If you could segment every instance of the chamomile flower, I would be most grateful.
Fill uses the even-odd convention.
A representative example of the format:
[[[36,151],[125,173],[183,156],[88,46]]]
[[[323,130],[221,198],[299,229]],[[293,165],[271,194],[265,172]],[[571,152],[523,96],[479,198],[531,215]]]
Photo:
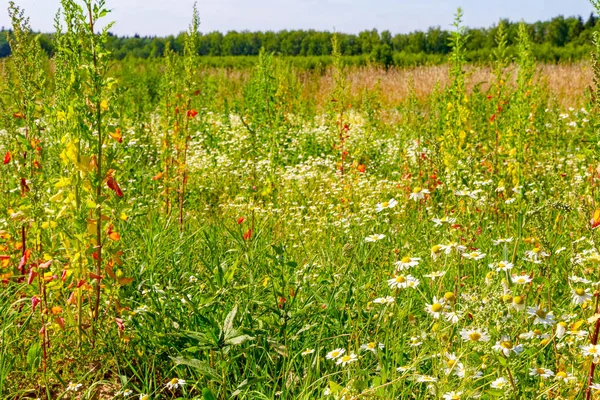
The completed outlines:
[[[377,351],[377,349],[383,350],[384,349],[384,345],[385,344],[381,343],[370,342],[362,345],[361,345],[360,349],[364,351],[370,351],[374,353],[374,355]]]
[[[510,238],[501,238],[493,240],[492,241],[495,246],[497,246],[501,244],[508,243],[512,242],[513,241],[513,237],[508,237]]]
[[[461,392],[449,391],[451,392],[447,392],[441,396],[445,400],[460,400],[461,398],[462,392]]]
[[[439,245],[434,245],[431,249],[431,256],[433,260],[437,260],[437,259],[441,254],[444,250],[443,245],[437,244]]]
[[[572,300],[574,304],[580,305],[585,303],[591,300],[592,299],[592,295],[589,288],[575,288],[572,292]]]
[[[429,274],[424,275],[424,277],[430,278],[433,282],[434,280],[435,282],[436,278],[440,278],[444,276],[446,273],[446,271],[434,271]]]
[[[469,329],[464,328],[460,332],[461,338],[462,336],[463,341],[468,342],[487,342],[490,338],[486,330],[473,328]]]
[[[533,376],[540,377],[543,379],[547,379],[555,375],[553,371],[549,369],[543,368],[539,367],[541,368],[530,368],[529,376]]]
[[[415,278],[410,275],[398,275],[393,278],[388,280],[388,285],[393,289],[401,289],[409,287],[409,283],[412,281],[415,281]],[[414,285],[410,285],[411,287]]]
[[[433,300],[430,304],[426,304],[425,309],[426,312],[436,319],[439,319],[443,312],[446,308],[444,299],[442,298],[438,299],[434,295]]]
[[[441,245],[443,250],[445,254],[449,254],[453,251],[455,251],[459,253],[463,253],[466,249],[466,247],[455,242],[452,242],[445,245]]]
[[[376,242],[385,238],[385,235],[383,234],[373,234],[366,237],[365,238],[365,242],[371,242],[369,243]]]
[[[308,348],[304,350],[301,354],[301,355],[306,356],[314,353],[315,351],[315,349],[312,349]]]
[[[76,384],[72,382],[68,382],[70,383],[67,385],[66,391],[71,391],[75,392],[79,391],[82,387],[83,385],[79,383],[80,384]]]
[[[489,267],[494,270],[498,272],[505,271],[509,271],[513,268],[514,264],[507,261],[500,261],[498,262],[489,264]]]
[[[444,360],[445,368],[444,366],[444,371],[446,375],[454,374],[459,377],[464,377],[465,371],[464,366],[459,360],[457,356],[453,353],[445,353],[444,356],[447,360]]]
[[[585,357],[593,357],[593,362],[597,364],[600,359],[600,345],[596,345],[590,344],[589,345],[579,346],[582,351],[582,355]]]
[[[559,381],[563,383],[568,383],[577,381],[577,378],[571,374],[565,371],[558,371],[555,376],[555,380]]]
[[[516,310],[521,311],[525,310],[526,305],[523,296],[513,296],[511,300],[510,306]]]
[[[378,203],[376,206],[376,212],[380,212],[386,209],[390,209],[395,207],[398,203],[395,199],[394,200],[393,198],[386,202]]]
[[[326,359],[334,360],[338,358],[344,354],[345,353],[345,349],[341,348],[338,348],[331,351],[326,354]]]
[[[487,255],[484,253],[482,253],[478,251],[475,251],[471,252],[466,252],[462,254],[462,258],[463,257],[467,259],[478,260],[482,259]]]
[[[395,262],[396,269],[399,271],[401,270],[405,270],[409,269],[418,265],[421,258],[418,258],[406,256],[401,259],[400,260]]]
[[[336,359],[336,364],[339,365],[344,366],[353,362],[357,361],[358,357],[353,353],[349,353],[351,354],[344,355]]]
[[[435,377],[427,375],[419,375],[416,377],[416,381],[420,383],[432,383],[437,382],[438,379]]]
[[[446,216],[445,216],[441,218],[433,218],[432,220],[437,228],[443,224],[452,224],[456,222],[456,218],[449,218]]]
[[[415,187],[411,193],[409,197],[409,199],[411,199],[415,201],[418,201],[424,199],[425,195],[430,193],[429,190],[419,187]]]
[[[510,337],[506,336],[503,336],[500,341],[496,342],[496,343],[493,347],[493,349],[501,353],[506,357],[509,357],[511,353],[520,354],[523,350],[523,346],[520,344],[516,344],[512,341]]]
[[[513,284],[527,284],[532,282],[532,278],[528,275],[512,275],[511,279]]]
[[[527,313],[532,316],[534,316],[534,324],[539,324],[547,326],[551,326],[555,324],[554,315],[552,312],[548,312],[544,309],[538,306],[534,307],[530,307],[527,309]]]
[[[373,299],[373,303],[378,304],[392,304],[395,302],[395,298],[391,296],[387,296],[385,297]]]
[[[507,389],[510,387],[510,383],[507,379],[503,377],[500,377],[490,383],[490,387],[493,389]]]
[[[165,386],[166,388],[170,390],[173,390],[186,384],[186,381],[182,379],[176,378],[172,378]]]

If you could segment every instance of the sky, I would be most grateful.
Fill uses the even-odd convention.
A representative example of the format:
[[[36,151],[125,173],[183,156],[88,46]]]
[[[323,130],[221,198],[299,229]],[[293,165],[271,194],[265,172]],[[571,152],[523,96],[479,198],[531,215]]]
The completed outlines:
[[[368,29],[389,30],[393,33],[405,33],[417,30],[426,30],[431,26],[450,27],[455,11],[459,6],[463,8],[465,25],[472,27],[489,27],[502,18],[518,21],[534,22],[540,20],[546,20],[558,15],[570,16],[581,15],[586,20],[593,9],[588,0],[198,0],[202,32],[241,30],[258,31],[292,29],[311,29],[355,33]],[[107,0],[107,5],[112,11],[107,18],[117,22],[110,31],[119,35],[165,36],[186,30],[189,24],[194,0]],[[53,22],[60,0],[14,0],[16,4],[24,9],[34,31],[53,32]],[[6,9],[9,0],[0,0],[0,26],[9,27],[10,23]]]

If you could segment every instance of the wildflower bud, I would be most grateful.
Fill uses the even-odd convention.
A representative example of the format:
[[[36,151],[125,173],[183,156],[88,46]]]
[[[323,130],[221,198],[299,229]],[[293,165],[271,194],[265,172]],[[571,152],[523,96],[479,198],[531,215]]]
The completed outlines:
[[[508,303],[512,301],[513,299],[513,297],[509,294],[505,294],[501,296],[501,301],[505,303]]]
[[[454,302],[456,299],[455,294],[452,292],[446,292],[444,295],[444,299],[450,302]]]

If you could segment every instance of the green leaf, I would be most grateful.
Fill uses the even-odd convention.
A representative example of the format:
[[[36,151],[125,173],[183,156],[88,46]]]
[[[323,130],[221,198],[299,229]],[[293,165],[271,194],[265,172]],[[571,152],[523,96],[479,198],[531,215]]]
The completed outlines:
[[[210,389],[206,388],[205,387],[202,391],[202,394],[203,400],[215,400],[215,398]]]
[[[217,380],[220,378],[216,370],[209,366],[206,362],[196,359],[187,358],[181,357],[170,357],[176,365],[184,365],[192,368],[206,377]]]
[[[32,344],[27,353],[27,363],[29,367],[30,367],[32,371],[38,368],[40,364],[41,360],[41,346],[39,342],[36,342]]]

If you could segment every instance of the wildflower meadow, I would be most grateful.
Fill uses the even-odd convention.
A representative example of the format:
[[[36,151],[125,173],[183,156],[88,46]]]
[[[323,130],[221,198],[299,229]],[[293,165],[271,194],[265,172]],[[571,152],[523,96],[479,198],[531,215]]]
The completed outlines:
[[[11,1],[8,8],[13,24],[9,39],[12,55],[0,62],[0,399],[474,399],[600,399],[600,307],[600,94],[600,35],[596,32],[587,66],[591,73],[586,89],[570,94],[568,103],[549,87],[531,50],[532,40],[525,23],[519,28],[515,46],[508,47],[504,23],[499,23],[486,81],[474,81],[478,67],[465,64],[466,31],[459,8],[450,40],[452,50],[445,80],[418,94],[419,70],[407,73],[407,96],[391,103],[385,81],[367,85],[351,78],[354,68],[345,64],[337,34],[332,37],[332,64],[324,73],[325,89],[304,78],[306,72],[263,50],[255,66],[245,74],[202,66],[198,52],[200,16],[194,7],[181,56],[168,47],[163,58],[115,61],[107,48],[111,14],[105,0],[62,0],[52,37],[54,54],[45,53],[23,10]]]

